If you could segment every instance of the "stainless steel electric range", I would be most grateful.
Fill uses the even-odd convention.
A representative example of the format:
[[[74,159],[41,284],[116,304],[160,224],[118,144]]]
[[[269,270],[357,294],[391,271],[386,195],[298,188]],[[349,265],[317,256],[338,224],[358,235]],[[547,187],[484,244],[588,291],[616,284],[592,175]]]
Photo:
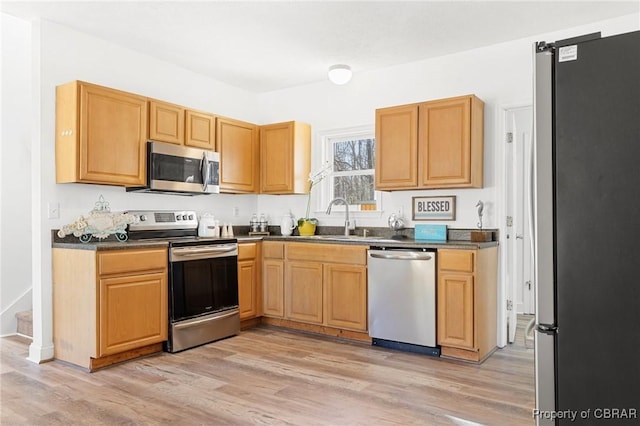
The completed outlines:
[[[128,226],[128,236],[130,240],[154,239],[166,239],[169,244],[168,274],[169,296],[169,337],[164,349],[169,352],[177,352],[217,340],[239,334],[240,324],[238,303],[237,240],[233,238],[201,238],[197,236],[198,221],[195,211],[128,211],[137,217],[138,221]]]

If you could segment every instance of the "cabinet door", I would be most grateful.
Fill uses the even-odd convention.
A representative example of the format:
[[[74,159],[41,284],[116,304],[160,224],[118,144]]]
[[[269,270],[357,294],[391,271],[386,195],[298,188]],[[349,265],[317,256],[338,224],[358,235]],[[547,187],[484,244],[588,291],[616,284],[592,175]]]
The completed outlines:
[[[376,188],[380,190],[416,188],[418,183],[417,159],[418,139],[418,105],[413,105],[385,108],[376,110],[376,168],[375,172]]]
[[[259,180],[260,160],[258,127],[252,124],[230,119],[218,117],[216,127],[217,149],[221,156],[220,169],[220,184],[222,192],[230,192],[255,193],[259,191]]]
[[[326,325],[341,328],[346,328],[365,331],[367,327],[367,272],[366,267],[360,266],[324,264],[324,309]]]
[[[262,193],[279,194],[296,194],[307,193],[309,189],[308,179],[310,170],[311,127],[307,124],[295,122],[286,122],[261,126],[260,131],[260,185]]]
[[[283,318],[284,314],[284,264],[283,260],[263,259],[263,311],[264,315]],[[266,245],[265,250],[266,253]]]
[[[311,262],[296,262],[292,261],[286,263],[285,278],[285,316],[287,319],[296,320],[313,323],[322,323],[323,319],[323,269],[321,263]]]
[[[147,105],[146,98],[94,85],[80,84],[79,156],[70,158],[67,161],[79,161],[79,169],[78,182],[124,185],[143,185],[146,179],[146,139]],[[64,167],[58,161],[57,166]]]
[[[184,145],[211,150],[215,150],[215,117],[210,114],[187,110],[185,113],[185,138]]]
[[[471,97],[462,97],[424,103],[420,105],[419,132],[419,160],[420,187],[445,187],[470,186],[471,182]],[[473,159],[477,161],[482,161],[482,159]]]
[[[293,164],[294,160],[293,145],[293,127],[288,123],[280,123],[282,124],[263,126],[260,135],[261,157],[261,192],[266,193],[291,193],[293,190]]]
[[[151,100],[149,103],[149,136],[151,140],[159,141],[182,145],[184,144],[184,134],[185,110],[183,107],[159,101]]]
[[[238,285],[239,303],[240,319],[254,318],[257,314],[257,294],[256,290],[257,284],[257,267],[256,260],[243,260],[238,262]]]
[[[473,275],[451,272],[440,272],[438,279],[438,290],[437,294],[438,308],[438,345],[449,346],[470,349],[474,349],[474,282]]]
[[[262,287],[260,284],[261,274],[259,264],[261,256],[261,242],[245,242],[238,244],[238,285],[240,318],[243,319],[253,318],[261,315],[262,310],[260,306],[261,301]]]
[[[167,282],[166,273],[151,273],[145,274],[99,279],[99,322],[98,357],[113,354],[167,340],[168,317]]]

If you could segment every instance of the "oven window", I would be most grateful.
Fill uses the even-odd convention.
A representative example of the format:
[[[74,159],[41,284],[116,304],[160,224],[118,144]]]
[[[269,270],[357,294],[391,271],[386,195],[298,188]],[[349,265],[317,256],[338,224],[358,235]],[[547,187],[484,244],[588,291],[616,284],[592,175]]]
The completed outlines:
[[[171,319],[174,321],[198,316],[231,308],[238,306],[237,256],[230,256],[222,258],[195,260],[171,263]]]

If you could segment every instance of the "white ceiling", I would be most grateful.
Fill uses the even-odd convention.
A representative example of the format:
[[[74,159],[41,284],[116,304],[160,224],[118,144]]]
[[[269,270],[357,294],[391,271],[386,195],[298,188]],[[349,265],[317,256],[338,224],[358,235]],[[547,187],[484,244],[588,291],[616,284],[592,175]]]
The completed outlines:
[[[2,1],[2,11],[26,19],[40,18],[61,24],[183,67],[237,87],[254,92],[265,92],[325,80],[328,66],[338,63],[350,64],[356,76],[360,72],[411,62],[629,14],[640,14],[640,1],[477,1],[470,1],[229,1],[190,1],[150,2],[114,1],[106,2],[86,1],[64,2]]]

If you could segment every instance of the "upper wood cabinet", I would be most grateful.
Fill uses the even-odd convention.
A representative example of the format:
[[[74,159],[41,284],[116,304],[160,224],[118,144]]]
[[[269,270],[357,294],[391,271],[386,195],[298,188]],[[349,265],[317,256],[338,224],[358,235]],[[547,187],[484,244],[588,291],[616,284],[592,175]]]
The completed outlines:
[[[75,81],[56,87],[56,183],[76,182],[116,185],[144,185],[146,178],[147,98],[140,96],[79,81]]]
[[[260,169],[261,173],[260,180],[261,192],[268,194],[303,194],[309,192],[309,179],[311,156],[310,152],[311,146],[311,127],[307,124],[293,121],[266,125],[260,127]]]
[[[258,125],[218,116],[216,123],[216,132],[217,150],[220,154],[220,186],[222,192],[237,193],[259,193],[260,154]]]
[[[421,103],[380,109],[376,110],[376,188],[382,190],[422,189],[483,187],[483,118],[484,103],[474,95],[468,95]]]
[[[151,140],[183,145],[184,141],[185,108],[180,106],[156,100],[149,100],[149,137]]]
[[[185,137],[184,144],[188,146],[211,150],[216,150],[215,143],[215,131],[216,119],[214,115],[202,112],[191,110],[185,110]]]
[[[211,114],[188,109],[178,105],[156,100],[149,100],[149,137],[151,140],[182,145],[211,150],[215,150],[215,116]]]
[[[375,148],[376,164],[375,176],[376,182],[376,189],[380,190],[410,188],[417,188],[418,164],[417,158],[418,146],[418,105],[407,105],[380,109],[376,110],[376,144]]]

